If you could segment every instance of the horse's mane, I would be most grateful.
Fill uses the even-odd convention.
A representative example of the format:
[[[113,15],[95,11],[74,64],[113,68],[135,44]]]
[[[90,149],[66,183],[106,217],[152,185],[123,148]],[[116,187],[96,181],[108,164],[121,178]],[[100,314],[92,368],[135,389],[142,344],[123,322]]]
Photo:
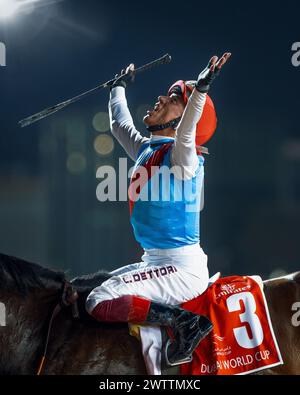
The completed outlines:
[[[14,290],[20,292],[18,293],[27,294],[33,288],[41,288],[60,287],[65,280],[65,276],[64,272],[56,271],[46,268],[34,263],[30,263],[22,259],[0,253],[0,288],[9,291]]]
[[[64,272],[54,270],[26,261],[22,259],[0,253],[0,288],[9,291],[14,290],[27,295],[32,288],[36,288],[45,289],[53,287],[58,288],[67,280]],[[111,276],[107,272],[99,271],[99,272],[74,278],[71,282],[79,292],[89,292],[94,288],[100,285]]]
[[[86,293],[84,292],[89,292],[96,287],[100,285],[105,281],[111,277],[111,275],[107,272],[103,271],[99,271],[93,274],[84,275],[79,277],[75,277],[71,282],[78,291],[81,292]]]

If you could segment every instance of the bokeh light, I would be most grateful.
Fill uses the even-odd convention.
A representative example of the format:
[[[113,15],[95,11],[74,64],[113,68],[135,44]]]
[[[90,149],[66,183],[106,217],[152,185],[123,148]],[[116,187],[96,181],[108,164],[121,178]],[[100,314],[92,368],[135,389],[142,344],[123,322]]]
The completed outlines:
[[[102,156],[105,156],[111,154],[114,148],[114,142],[111,136],[104,134],[103,135],[99,135],[95,138],[94,143],[94,148],[97,153]]]
[[[67,159],[67,168],[71,174],[79,174],[83,172],[85,170],[86,166],[86,159],[84,155],[82,153],[78,152],[74,152],[70,154]]]
[[[299,161],[300,159],[300,140],[299,138],[297,139],[289,139],[284,142],[282,146],[282,152],[285,158],[291,161]]]
[[[93,124],[94,129],[99,132],[107,132],[110,128],[109,120],[109,116],[107,112],[98,112],[94,117],[92,122]]]

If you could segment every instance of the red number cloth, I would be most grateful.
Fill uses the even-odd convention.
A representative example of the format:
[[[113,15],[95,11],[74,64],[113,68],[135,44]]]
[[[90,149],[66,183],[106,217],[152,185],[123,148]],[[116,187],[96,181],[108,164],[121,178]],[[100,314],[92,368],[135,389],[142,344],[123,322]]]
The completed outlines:
[[[181,374],[192,375],[222,375],[245,374],[282,364],[282,358],[274,335],[265,297],[258,283],[251,277],[232,276],[219,279],[202,295],[182,305],[182,307],[193,312],[207,316],[214,323],[214,329],[199,345],[194,353],[192,362],[181,366]]]

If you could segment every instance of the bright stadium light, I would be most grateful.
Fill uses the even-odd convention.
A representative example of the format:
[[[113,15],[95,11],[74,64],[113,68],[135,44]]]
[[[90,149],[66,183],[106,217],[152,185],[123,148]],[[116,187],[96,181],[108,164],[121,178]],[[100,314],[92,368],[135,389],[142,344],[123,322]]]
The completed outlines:
[[[15,0],[0,0],[0,18],[3,19],[9,18],[15,14],[15,13],[18,9],[20,5],[20,3]]]
[[[63,0],[51,0],[47,1],[35,0],[0,0],[0,19],[8,19],[20,12],[25,11],[25,12],[33,8],[33,7],[36,8],[41,6],[45,6],[62,1]]]

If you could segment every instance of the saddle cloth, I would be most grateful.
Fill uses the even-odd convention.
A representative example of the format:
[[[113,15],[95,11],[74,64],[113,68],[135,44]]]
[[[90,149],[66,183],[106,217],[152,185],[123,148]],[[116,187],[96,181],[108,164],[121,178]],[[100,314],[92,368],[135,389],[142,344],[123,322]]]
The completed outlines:
[[[200,343],[193,354],[193,361],[180,366],[180,374],[189,375],[232,375],[253,373],[264,369],[273,367],[283,363],[279,348],[274,334],[265,297],[263,291],[263,282],[259,276],[231,276],[218,279],[201,295],[190,301],[183,303],[180,307],[198,314],[207,316],[213,323],[214,327],[211,333],[204,339]],[[159,327],[143,326],[140,329],[140,337],[142,344],[142,350],[149,374],[162,374],[161,358],[161,352],[163,348],[163,338]]]

